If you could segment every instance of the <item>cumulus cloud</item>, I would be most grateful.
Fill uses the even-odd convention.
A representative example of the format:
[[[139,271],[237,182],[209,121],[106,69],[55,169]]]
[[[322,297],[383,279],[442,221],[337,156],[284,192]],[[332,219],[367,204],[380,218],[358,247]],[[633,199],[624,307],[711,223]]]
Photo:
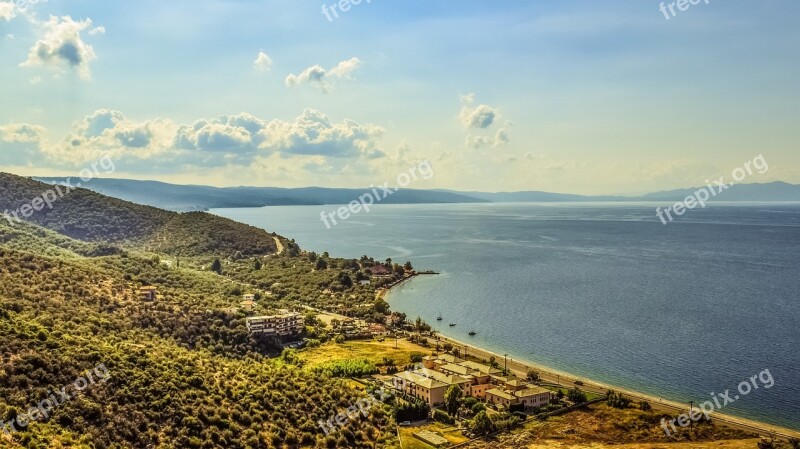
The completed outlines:
[[[15,17],[16,17],[16,11],[15,2],[2,0],[0,3],[0,20],[9,21]]]
[[[11,125],[0,126],[0,141],[7,143],[29,143],[42,141],[45,130],[43,127],[37,125],[23,124],[9,124]]]
[[[44,143],[45,129],[40,126],[23,123],[0,126],[0,163],[11,165],[35,165],[42,157],[41,150]]]
[[[474,94],[462,95],[462,108],[460,114],[460,119],[463,125],[467,128],[472,128],[485,129],[491,127],[495,120],[498,114],[496,109],[487,105],[483,104],[475,106]]]
[[[363,125],[351,120],[345,120],[340,123],[332,123],[326,115],[313,109],[306,109],[301,115],[291,122],[276,120],[270,122],[262,132],[266,139],[261,147],[269,150],[301,155],[319,155],[333,157],[380,157],[381,153],[376,149],[377,141],[384,133],[384,129],[374,125]]]
[[[38,150],[38,158],[65,166],[75,166],[109,153],[125,167],[167,172],[203,168],[215,168],[235,166],[247,166],[276,154],[284,161],[296,160],[298,164],[335,165],[341,168],[353,161],[372,161],[385,157],[386,153],[378,147],[385,129],[375,125],[361,124],[352,120],[333,122],[325,114],[309,108],[293,120],[265,120],[246,113],[197,120],[192,123],[178,124],[168,119],[158,119],[139,121],[129,119],[120,111],[101,109],[75,123],[69,133],[54,145],[41,145],[44,128],[27,125],[0,128],[0,143],[11,142]],[[29,161],[37,158],[26,152],[25,156]]]
[[[91,78],[89,63],[96,58],[93,47],[82,40],[81,33],[91,27],[92,23],[90,19],[75,21],[69,16],[59,18],[52,15],[49,20],[42,24],[42,35],[29,51],[28,59],[20,65],[24,67],[33,67],[42,66],[61,71],[65,65],[69,68],[77,70],[82,79],[87,80]]]
[[[273,63],[272,59],[263,51],[259,51],[258,55],[254,61],[254,66],[255,70],[265,73],[270,71]]]
[[[182,125],[178,127],[174,140],[175,147],[179,149],[204,152],[225,153],[239,157],[246,157],[258,151],[260,145],[264,140],[262,130],[267,126],[267,122],[249,114],[243,113],[238,115],[226,116],[221,116],[210,120],[202,119],[191,125]]]
[[[342,79],[353,80],[352,73],[364,63],[358,58],[354,57],[348,60],[342,61],[328,71],[319,65],[315,65],[307,68],[297,75],[291,74],[286,77],[285,81],[286,87],[293,87],[302,84],[308,84],[318,89],[324,93],[329,93],[332,89],[334,84],[337,79]]]
[[[498,129],[493,136],[467,135],[465,144],[469,147],[474,148],[490,147],[497,148],[505,146],[510,142],[508,131],[511,125],[511,122],[506,122],[506,125],[502,128]]]

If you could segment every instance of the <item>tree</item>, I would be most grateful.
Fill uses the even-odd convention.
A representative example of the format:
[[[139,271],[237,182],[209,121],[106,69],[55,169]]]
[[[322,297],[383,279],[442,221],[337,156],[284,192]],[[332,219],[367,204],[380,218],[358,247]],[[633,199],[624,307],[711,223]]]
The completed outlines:
[[[318,258],[315,267],[315,269],[319,271],[328,269],[328,265],[327,263],[324,259],[320,258],[319,260]]]
[[[403,268],[404,266],[405,271],[413,271],[413,267],[409,260],[404,264]]]
[[[446,392],[444,397],[446,410],[451,416],[455,416],[456,412],[457,412],[461,402],[461,397],[463,396],[463,392],[458,385],[451,385]]]
[[[211,265],[211,266],[210,270],[217,273],[217,274],[221,274],[222,272],[222,266],[220,260],[217,258],[215,258]]]
[[[648,411],[652,410],[652,407],[649,402],[645,401],[640,401],[639,406],[641,411]]]
[[[577,387],[573,387],[572,389],[568,390],[567,395],[567,399],[576,404],[580,404],[586,402],[587,402],[587,398],[586,394]]]
[[[631,400],[623,395],[622,393],[618,393],[613,390],[609,390],[607,393],[607,405],[608,405],[614,408],[622,409],[630,407]]]
[[[528,381],[533,383],[541,381],[540,380],[540,374],[537,372],[531,370],[527,372],[527,376],[526,376]]]
[[[377,313],[385,314],[388,313],[390,309],[390,306],[385,300],[381,299],[377,301],[376,302],[374,306]]]
[[[347,272],[343,271],[339,273],[338,278],[339,283],[344,287],[348,289],[352,287],[353,286],[353,282],[351,278]]]
[[[493,368],[497,368],[498,366],[498,364],[495,357],[493,356],[492,355],[489,359],[489,365]]]
[[[494,431],[494,425],[491,420],[488,416],[485,410],[476,414],[475,418],[471,421],[470,426],[470,430],[474,433],[478,435],[488,435]]]
[[[255,259],[253,268],[254,268],[255,271],[261,270],[262,266],[261,261],[257,259]]]

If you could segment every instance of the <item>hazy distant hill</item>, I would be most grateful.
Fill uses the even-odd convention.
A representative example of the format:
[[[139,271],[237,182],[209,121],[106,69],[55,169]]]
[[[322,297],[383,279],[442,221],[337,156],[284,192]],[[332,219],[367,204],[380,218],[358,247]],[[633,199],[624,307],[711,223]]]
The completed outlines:
[[[140,204],[176,211],[197,211],[215,208],[254,207],[285,205],[303,205],[348,204],[371,189],[311,188],[237,187],[222,188],[194,185],[176,185],[162,182],[115,179],[95,179],[83,186],[104,195]],[[447,190],[424,190],[402,189],[380,200],[381,204],[464,203],[497,202],[594,202],[617,201],[680,201],[700,187],[696,188],[657,192],[641,196],[577,195],[536,191],[502,192],[495,193],[470,191],[466,192]],[[800,201],[800,186],[779,182],[766,184],[742,184],[723,191],[714,201],[730,202],[745,201],[778,202]],[[61,182],[64,178],[35,178],[47,182]]]
[[[222,188],[192,185],[177,185],[160,182],[117,179],[95,179],[83,186],[102,194],[141,204],[177,211],[192,211],[231,207],[258,207],[280,205],[303,205],[346,204],[367,193],[370,189],[349,189],[312,187],[291,189],[270,187],[234,187]],[[459,193],[442,191],[402,189],[379,201],[384,204],[443,203],[461,203],[484,202],[485,200],[470,197]],[[65,178],[34,178],[46,182],[61,182]],[[378,189],[379,195],[384,193]]]
[[[615,196],[589,196],[569,194],[552,193],[537,191],[522,191],[518,192],[500,192],[496,193],[476,192],[460,192],[469,196],[491,202],[569,202],[614,201],[626,201],[631,199],[627,197]]]
[[[745,184],[735,185],[718,193],[718,196],[714,197],[714,201],[745,202],[796,202],[800,201],[800,185],[794,185],[783,182],[773,182],[764,184]],[[678,201],[684,199],[702,187],[674,190],[651,193],[644,196],[640,199],[650,201]],[[714,186],[714,191],[716,192],[720,189]]]

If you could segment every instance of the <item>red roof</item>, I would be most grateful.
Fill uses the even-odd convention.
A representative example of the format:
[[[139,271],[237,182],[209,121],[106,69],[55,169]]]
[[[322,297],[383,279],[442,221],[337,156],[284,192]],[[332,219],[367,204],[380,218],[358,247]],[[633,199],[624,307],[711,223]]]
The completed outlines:
[[[391,273],[387,268],[382,265],[376,265],[370,268],[370,270],[373,275],[384,275],[391,274]]]

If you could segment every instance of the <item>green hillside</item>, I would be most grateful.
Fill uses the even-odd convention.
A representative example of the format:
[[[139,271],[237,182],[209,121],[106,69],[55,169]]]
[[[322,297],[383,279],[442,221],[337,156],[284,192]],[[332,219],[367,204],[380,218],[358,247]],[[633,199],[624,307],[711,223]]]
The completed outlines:
[[[262,230],[221,217],[205,213],[181,214],[107,197],[85,189],[68,190],[64,187],[58,187],[10,174],[0,173],[0,212],[5,223],[17,223],[14,216],[39,225],[59,233],[82,241],[113,243],[186,257],[207,255],[211,251],[227,257],[239,252],[245,255],[265,255],[277,252],[274,236]],[[51,207],[40,202],[37,210],[28,209],[28,217],[23,216],[25,205],[32,205],[51,191]]]
[[[389,405],[375,407],[367,417],[350,420],[342,430],[328,436],[317,426],[366,395],[348,382],[306,369],[290,357],[281,357],[275,341],[253,337],[245,328],[246,313],[236,309],[244,292],[259,293],[258,312],[333,300],[323,290],[335,292],[337,301],[350,304],[374,300],[374,290],[345,281],[341,267],[352,267],[356,262],[324,257],[328,268],[320,268],[291,242],[282,241],[286,250],[277,256],[272,234],[203,213],[182,215],[115,200],[80,190],[71,193],[50,211],[34,214],[29,224],[0,221],[0,355],[0,428],[103,363],[110,377],[51,410],[48,417],[4,435],[0,429],[0,447],[27,448],[358,448],[395,447],[396,439]],[[4,209],[29,200],[46,185],[3,174],[0,203]],[[186,256],[201,261],[222,260],[221,274],[179,263]],[[160,296],[156,302],[141,301],[137,293],[141,285],[156,285]]]

